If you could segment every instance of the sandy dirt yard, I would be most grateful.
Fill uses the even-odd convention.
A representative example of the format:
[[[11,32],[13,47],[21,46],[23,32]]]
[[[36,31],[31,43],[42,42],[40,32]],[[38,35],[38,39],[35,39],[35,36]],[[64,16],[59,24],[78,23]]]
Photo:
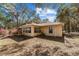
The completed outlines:
[[[0,55],[3,56],[3,55],[8,56],[6,55],[11,56],[9,55],[14,56],[55,56],[53,55],[58,56],[74,56],[72,55],[76,56],[79,55],[79,37],[75,37],[69,38],[70,37],[65,37],[64,41],[65,40],[66,41],[61,42],[60,40],[62,39],[60,38],[57,40],[53,40],[57,38],[51,38],[47,37],[49,38],[44,37],[46,38],[36,37],[16,37],[18,38],[14,37],[5,37],[7,38],[0,39]]]
[[[41,44],[43,46],[52,46],[56,45],[60,46],[64,46],[64,43],[63,42],[59,42],[51,40],[44,39],[35,37],[33,38],[31,38],[31,39],[20,42],[20,44],[26,44],[26,46],[31,46],[37,44]]]
[[[0,45],[5,45],[14,43],[18,43],[10,38],[5,38],[0,40]]]

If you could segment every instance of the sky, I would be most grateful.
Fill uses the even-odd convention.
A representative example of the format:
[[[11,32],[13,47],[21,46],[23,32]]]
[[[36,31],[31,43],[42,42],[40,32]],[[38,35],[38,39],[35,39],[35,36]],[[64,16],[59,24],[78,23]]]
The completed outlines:
[[[36,8],[35,4],[33,3],[26,3],[21,5],[21,4],[22,3],[16,5],[16,11],[19,11],[23,6],[27,6],[25,7],[28,8],[33,11],[36,11],[36,15],[37,15],[42,19],[47,19],[52,22],[56,19],[57,11],[58,5],[57,4],[44,4],[44,6],[38,7]],[[47,5],[49,7],[45,8],[46,5]],[[2,10],[3,12],[5,11],[3,10]]]
[[[45,9],[40,8],[36,8],[36,13],[40,15],[38,16],[42,19],[49,19],[49,21],[53,22],[55,20],[57,12],[56,13],[55,9],[43,8]]]
[[[28,4],[28,7],[32,9],[33,10],[35,10],[37,15],[40,15],[38,16],[42,19],[47,19],[52,22],[56,19],[57,11],[58,5],[56,4],[43,4],[46,5],[50,8],[45,8],[45,6],[41,7],[39,7],[35,8],[34,5],[35,4]]]

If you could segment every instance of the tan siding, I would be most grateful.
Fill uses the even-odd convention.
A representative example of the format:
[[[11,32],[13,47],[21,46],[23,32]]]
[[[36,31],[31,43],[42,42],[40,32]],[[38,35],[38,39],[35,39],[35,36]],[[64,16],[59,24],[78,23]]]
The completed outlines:
[[[41,29],[44,34],[50,36],[60,36],[58,37],[62,36],[62,26],[60,25],[55,25],[57,26],[52,26],[53,32],[54,33],[49,33],[49,26],[45,27],[42,27]]]
[[[58,26],[55,26],[54,30],[55,34],[55,36],[62,36],[62,26],[60,25],[56,25]]]

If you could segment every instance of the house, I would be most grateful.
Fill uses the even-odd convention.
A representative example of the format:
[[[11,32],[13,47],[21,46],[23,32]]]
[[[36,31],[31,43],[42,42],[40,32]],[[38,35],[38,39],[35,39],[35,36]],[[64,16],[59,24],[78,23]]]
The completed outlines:
[[[51,23],[49,22],[45,23],[35,23],[27,24],[20,26],[20,27],[22,31],[21,33],[24,35],[31,36],[33,37],[36,36],[43,34],[49,36],[63,37],[62,36],[63,33],[62,32],[63,27],[63,23],[57,22],[52,23],[51,21]]]

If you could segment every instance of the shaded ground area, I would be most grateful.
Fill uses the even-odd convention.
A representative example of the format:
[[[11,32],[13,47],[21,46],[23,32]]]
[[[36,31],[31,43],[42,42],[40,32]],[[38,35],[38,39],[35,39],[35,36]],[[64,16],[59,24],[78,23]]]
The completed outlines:
[[[22,35],[13,35],[15,36],[11,36],[7,37],[10,38],[18,42],[30,39],[30,38],[34,38],[32,37],[30,37]]]
[[[62,37],[54,37],[50,36],[40,35],[35,37],[31,37],[22,35],[16,35],[8,37],[9,38],[10,38],[18,42],[26,40],[33,38],[38,38],[48,40],[60,42],[64,43],[64,38]]]
[[[58,37],[52,36],[54,37],[50,36],[40,35],[36,37],[40,38],[50,40],[51,40],[64,43],[64,37]]]

